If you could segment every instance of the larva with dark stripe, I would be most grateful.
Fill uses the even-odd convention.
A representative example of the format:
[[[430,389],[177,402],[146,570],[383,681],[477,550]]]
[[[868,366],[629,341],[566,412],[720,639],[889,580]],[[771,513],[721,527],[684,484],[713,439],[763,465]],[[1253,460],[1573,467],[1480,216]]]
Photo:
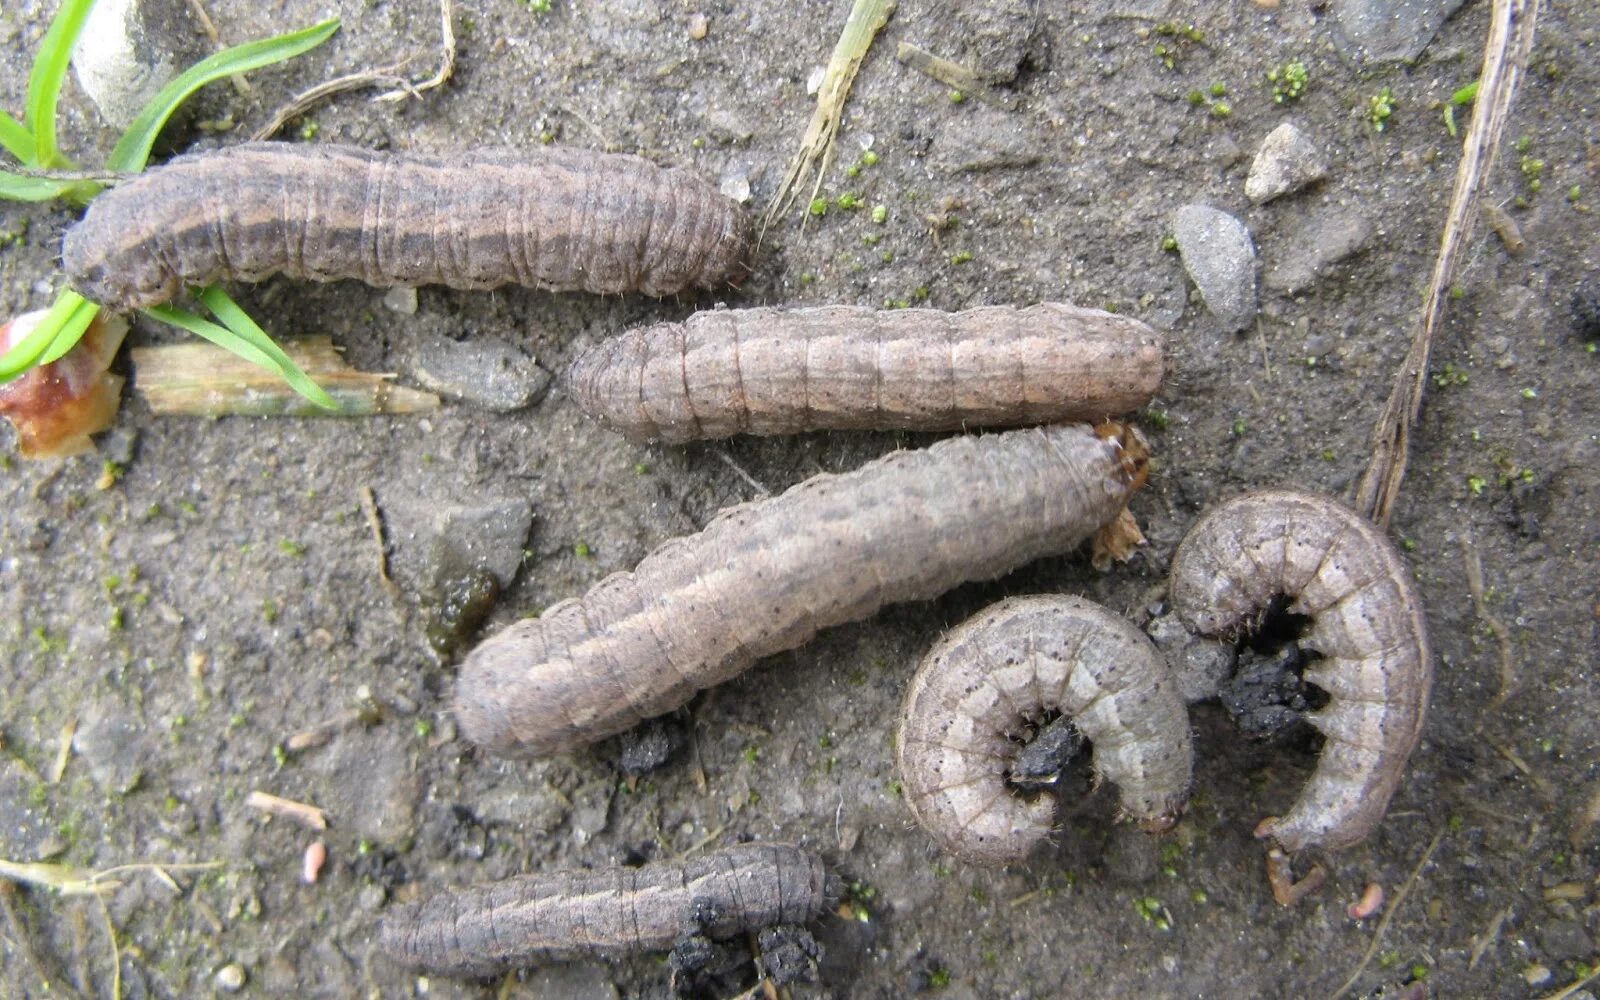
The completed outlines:
[[[1431,693],[1432,662],[1421,601],[1401,559],[1377,527],[1336,502],[1313,494],[1272,489],[1236,497],[1205,513],[1180,544],[1171,571],[1171,598],[1186,626],[1203,635],[1237,637],[1257,627],[1275,598],[1289,598],[1288,612],[1312,619],[1300,643],[1319,656],[1304,670],[1304,680],[1328,693],[1328,704],[1306,717],[1326,738],[1316,769],[1288,813],[1262,821],[1256,832],[1289,853],[1312,847],[1340,849],[1364,840],[1380,821],[1419,740]]]
[[[677,941],[696,934],[718,939],[779,924],[804,924],[823,912],[838,895],[838,885],[815,854],[788,844],[751,844],[731,847],[684,861],[523,876],[460,889],[430,892],[416,902],[397,907],[383,922],[379,947],[393,959],[411,968],[444,975],[488,976],[543,961],[586,955],[619,956],[632,952],[670,949]]]
[[[1147,637],[1127,621],[1088,600],[1067,596],[1037,596],[1004,600],[955,627],[927,654],[910,684],[900,723],[897,754],[906,800],[919,823],[949,852],[980,865],[1019,863],[1051,832],[1055,800],[1047,795],[1028,800],[1007,784],[1025,738],[1055,713],[1070,719],[1081,735],[1092,742],[1095,774],[1119,786],[1122,813],[1153,832],[1169,827],[1186,801],[1192,770],[1192,751],[1187,713],[1165,662]]]
[[[931,309],[879,310],[854,306],[783,309],[714,310],[696,313],[683,322],[636,329],[606,340],[579,357],[566,375],[570,394],[586,413],[632,439],[678,443],[740,434],[775,435],[814,430],[939,430],[1101,420],[1143,407],[1158,390],[1165,368],[1165,338],[1136,319],[1066,304],[1048,303],[1025,308],[994,306],[949,313]]]
[[[582,598],[555,605],[538,618],[517,622],[478,646],[464,661],[457,684],[456,711],[464,736],[497,752],[547,754],[571,750],[683,705],[698,690],[725,682],[765,656],[796,647],[828,626],[863,619],[889,603],[930,599],[964,581],[993,578],[1043,556],[1064,553],[1118,517],[1145,477],[1145,444],[1130,427],[1069,425],[948,439],[921,450],[897,451],[848,474],[815,476],[779,496],[725,510],[698,534],[670,541],[647,556],[632,573],[612,574]]]
[[[435,284],[470,290],[517,284],[553,290],[670,295],[691,286],[717,287],[742,277],[745,239],[741,209],[709,184],[684,170],[664,169],[637,157],[558,148],[483,150],[452,156],[383,153],[342,146],[253,143],[181,157],[100,195],[64,240],[63,260],[70,282],[84,296],[115,309],[132,309],[166,302],[187,286],[202,286],[226,278],[254,281],[275,273],[321,281],[354,278],[379,287]]]

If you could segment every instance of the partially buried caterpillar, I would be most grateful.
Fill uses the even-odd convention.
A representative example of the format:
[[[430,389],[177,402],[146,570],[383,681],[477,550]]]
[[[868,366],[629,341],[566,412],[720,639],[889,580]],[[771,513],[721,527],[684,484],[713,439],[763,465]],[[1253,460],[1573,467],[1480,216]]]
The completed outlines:
[[[1288,613],[1311,618],[1301,643],[1316,655],[1304,672],[1304,680],[1328,694],[1327,704],[1306,717],[1327,738],[1315,771],[1288,813],[1261,821],[1256,834],[1290,853],[1313,847],[1340,849],[1363,841],[1379,823],[1419,740],[1430,697],[1432,664],[1421,600],[1398,554],[1375,525],[1329,499],[1297,491],[1267,490],[1236,497],[1207,512],[1181,542],[1171,569],[1171,597],[1178,615],[1191,630],[1206,635],[1239,638],[1258,627],[1278,598],[1288,598]]]
[[[839,885],[816,855],[788,844],[738,845],[684,861],[523,876],[460,889],[430,892],[418,902],[399,906],[384,920],[380,947],[392,958],[410,967],[444,975],[488,976],[542,961],[585,955],[620,956],[631,952],[668,949],[694,934],[717,939],[778,924],[804,924],[821,913],[839,894]]]
[[[571,750],[678,707],[700,690],[726,681],[765,656],[799,646],[825,627],[865,618],[886,604],[934,597],[964,581],[993,578],[1041,557],[1066,552],[1118,517],[1144,480],[1148,453],[1132,427],[1068,425],[943,440],[926,449],[895,452],[848,474],[817,476],[774,498],[725,510],[699,534],[670,541],[647,556],[632,573],[612,574],[582,598],[554,605],[538,618],[517,622],[475,648],[462,665],[456,691],[456,712],[465,736],[497,752],[548,754]]]
[[[952,629],[926,656],[909,686],[899,730],[897,756],[906,799],[917,821],[949,851],[973,863],[997,865],[1023,861],[1050,833],[1055,802],[1047,796],[1026,800],[1008,782],[1026,737],[1058,712],[1092,743],[1095,774],[1119,786],[1122,812],[1153,833],[1171,825],[1186,800],[1193,766],[1188,716],[1164,661],[1146,636],[1124,619],[1091,602],[1067,595],[1006,599]]]
[[[571,396],[586,413],[632,439],[676,443],[741,434],[775,435],[814,430],[944,430],[1107,419],[1145,406],[1159,388],[1166,364],[1163,335],[1135,319],[1059,302],[1026,307],[992,306],[951,313],[931,309],[879,310],[856,306],[702,311],[684,321],[631,330],[603,342],[577,358],[566,376]]]
[[[276,273],[322,281],[354,278],[379,287],[435,284],[471,290],[516,284],[553,290],[670,295],[692,286],[717,287],[744,277],[745,231],[740,208],[700,178],[680,169],[663,169],[638,157],[558,148],[481,150],[450,157],[383,153],[342,146],[252,143],[181,157],[100,195],[63,242],[63,264],[73,287],[92,300],[119,310],[150,306],[173,299],[185,286],[202,286],[226,278],[254,281]]]

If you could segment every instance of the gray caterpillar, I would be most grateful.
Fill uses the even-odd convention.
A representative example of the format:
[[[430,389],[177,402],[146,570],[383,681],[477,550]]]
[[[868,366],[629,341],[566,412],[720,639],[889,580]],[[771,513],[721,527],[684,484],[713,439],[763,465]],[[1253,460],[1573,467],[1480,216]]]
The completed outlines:
[[[882,311],[856,306],[704,311],[681,322],[631,330],[597,345],[575,360],[567,376],[570,395],[587,414],[630,438],[674,443],[744,434],[772,435],[824,429],[939,430],[1098,420],[1135,410],[1149,402],[1159,387],[1165,368],[1165,338],[1136,319],[1052,302],[1022,309],[996,305],[951,314],[926,308]]]
[[[383,923],[379,947],[394,960],[417,969],[445,975],[489,976],[541,961],[582,955],[619,956],[634,951],[667,950],[682,938],[700,934],[714,939],[778,924],[804,924],[824,911],[839,891],[818,857],[792,845],[739,845],[685,861],[515,877],[500,882],[429,894],[418,902],[399,906]]]
[[[1007,784],[1026,736],[1058,711],[1092,742],[1095,773],[1119,786],[1122,812],[1153,832],[1169,827],[1186,800],[1193,764],[1187,713],[1161,655],[1136,627],[1092,602],[1069,596],[1039,596],[1004,600],[952,629],[925,657],[911,683],[901,717],[897,753],[906,799],[917,821],[948,851],[977,864],[1000,865],[1022,861],[1051,832],[1054,800],[1045,795],[1028,802]]]
[[[254,143],[180,157],[98,197],[63,242],[63,264],[73,286],[91,300],[123,311],[172,300],[184,286],[203,286],[226,277],[254,281],[275,273],[322,281],[355,278],[376,286],[439,284],[470,290],[517,284],[559,291],[669,295],[694,285],[714,287],[743,277],[744,229],[740,208],[705,182],[683,170],[663,169],[637,157],[557,148],[479,151],[446,157],[388,154],[347,147]]]
[[[1331,500],[1301,492],[1270,489],[1233,498],[1205,514],[1180,544],[1172,566],[1171,595],[1176,611],[1189,628],[1204,635],[1237,637],[1257,626],[1275,597],[1291,598],[1288,612],[1313,619],[1301,643],[1321,656],[1304,671],[1304,679],[1329,694],[1328,704],[1307,718],[1327,738],[1317,768],[1288,814],[1262,821],[1256,832],[1290,853],[1311,847],[1341,849],[1365,840],[1381,819],[1420,736],[1431,692],[1432,662],[1420,599],[1398,554],[1376,526]]]
[[[940,441],[927,449],[896,452],[845,475],[819,475],[774,498],[725,510],[699,534],[670,541],[647,556],[632,573],[614,573],[581,598],[554,605],[539,618],[517,622],[480,645],[462,663],[455,708],[465,736],[497,752],[547,754],[571,750],[683,705],[696,691],[730,679],[764,656],[796,647],[825,627],[865,618],[886,604],[931,598],[964,581],[991,578],[1047,555],[1064,553],[1118,516],[1144,479],[1148,452],[1131,427],[1067,425]]]

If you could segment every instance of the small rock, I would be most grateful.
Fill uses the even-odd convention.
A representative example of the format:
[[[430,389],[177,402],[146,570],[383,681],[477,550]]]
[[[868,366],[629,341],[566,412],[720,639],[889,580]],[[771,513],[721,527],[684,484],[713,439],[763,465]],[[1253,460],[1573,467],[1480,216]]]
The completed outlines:
[[[1537,939],[1541,950],[1548,959],[1556,963],[1586,961],[1595,954],[1595,943],[1581,924],[1568,920],[1554,920],[1540,927],[1537,932]]]
[[[381,884],[369,883],[362,888],[358,894],[357,902],[360,909],[366,912],[377,912],[386,902],[388,895],[387,891]]]
[[[1149,882],[1160,872],[1159,843],[1132,824],[1117,824],[1111,831],[1106,848],[1105,867],[1108,878],[1123,885],[1137,885]]]
[[[706,15],[697,12],[690,15],[687,22],[687,29],[689,37],[693,40],[702,40],[707,36],[709,29],[709,21]]]
[[[1314,142],[1290,122],[1285,122],[1272,131],[1262,143],[1245,182],[1244,192],[1252,202],[1259,205],[1278,197],[1298,190],[1325,177],[1328,167],[1327,158]]]
[[[758,946],[764,971],[777,986],[785,986],[799,982],[814,982],[816,978],[816,961],[818,957],[818,944],[812,935],[803,927],[787,925],[762,928],[758,935]]]
[[[533,358],[509,343],[494,339],[455,340],[430,335],[419,346],[414,366],[414,375],[421,384],[432,391],[496,412],[511,412],[531,405],[543,397],[550,384],[552,376],[538,366]]]
[[[1036,0],[989,0],[983,3],[961,3],[956,7],[953,37],[962,47],[963,58],[958,60],[973,69],[979,77],[990,83],[1005,84],[1014,81],[1025,63],[1042,61],[1042,37],[1039,31],[1040,15]]]
[[[1355,254],[1365,247],[1373,234],[1373,225],[1362,216],[1350,210],[1338,209],[1314,218],[1298,231],[1290,236],[1280,258],[1266,272],[1264,282],[1268,288],[1293,294],[1310,287],[1330,266]]]
[[[409,316],[414,315],[418,312],[418,296],[416,288],[402,286],[389,289],[382,297],[382,302],[385,308],[396,313]]]
[[[616,784],[611,781],[596,781],[581,787],[571,795],[572,805],[570,820],[574,843],[581,847],[605,830],[609,824],[609,813]]]
[[[617,765],[624,776],[637,777],[661,767],[687,739],[684,724],[675,716],[669,715],[648,719],[619,735],[620,748]]]
[[[76,77],[106,123],[119,130],[128,127],[147,103],[184,68],[206,55],[200,46],[201,35],[184,0],[100,0],[92,7],[70,60]]]
[[[1209,309],[1227,332],[1246,330],[1254,322],[1257,311],[1255,276],[1256,252],[1248,230],[1241,221],[1225,212],[1205,205],[1189,204],[1178,210],[1174,222],[1174,233],[1183,264]]]
[[[218,990],[225,993],[235,993],[242,989],[246,981],[246,971],[242,965],[236,962],[227,965],[218,970],[215,976],[215,983]]]
[[[741,205],[749,201],[751,193],[748,170],[740,167],[727,174],[722,180],[719,186],[720,193]]]
[[[117,795],[127,794],[139,785],[152,750],[142,726],[133,721],[131,712],[120,706],[100,705],[92,708],[79,725],[74,740],[74,750],[87,766],[93,781],[105,792]]]
[[[1451,14],[1461,7],[1465,0],[1334,0],[1332,14],[1341,50],[1361,62],[1411,62],[1417,59]]]
[[[993,108],[979,107],[952,120],[940,128],[932,143],[930,158],[936,166],[950,173],[977,172],[998,169],[1032,166],[1041,160],[1043,145],[1022,117]]]

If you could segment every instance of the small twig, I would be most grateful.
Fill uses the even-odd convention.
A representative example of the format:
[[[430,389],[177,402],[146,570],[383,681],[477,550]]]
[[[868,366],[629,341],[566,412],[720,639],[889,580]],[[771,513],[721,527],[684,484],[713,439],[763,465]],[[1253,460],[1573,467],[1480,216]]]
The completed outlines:
[[[449,80],[453,73],[457,50],[456,40],[452,23],[453,5],[451,0],[440,0],[441,34],[441,60],[436,72],[426,80],[412,84],[404,84],[399,88],[377,95],[374,101],[395,102],[411,97],[419,97],[424,92],[437,88]]]
[[[1586,977],[1569,985],[1558,991],[1541,998],[1539,1000],[1563,1000],[1600,978],[1600,968]]]
[[[326,744],[334,733],[362,721],[365,715],[360,709],[347,709],[331,718],[306,729],[298,731],[288,737],[284,744],[285,749],[292,753],[297,753]]]
[[[1574,851],[1581,850],[1587,841],[1590,832],[1596,822],[1600,822],[1600,784],[1596,782],[1584,807],[1577,816],[1569,833],[1569,841]]]
[[[388,572],[387,545],[382,517],[373,491],[369,485],[363,485],[357,493],[375,544],[376,554],[376,567],[380,581],[392,599],[399,600],[399,590]]]
[[[1466,579],[1477,617],[1487,626],[1496,639],[1499,651],[1499,689],[1487,708],[1496,711],[1515,691],[1517,684],[1513,649],[1507,629],[1489,609],[1486,597],[1481,559],[1475,546],[1469,537],[1463,544],[1464,567]]]
[[[321,808],[256,790],[251,792],[244,802],[247,806],[297,822],[311,830],[322,831],[327,829],[326,813]]]
[[[1475,969],[1488,949],[1499,937],[1504,921],[1509,917],[1512,907],[1506,906],[1498,910],[1482,933],[1474,937],[1468,965],[1469,971]]]
[[[1396,377],[1395,384],[1372,436],[1373,457],[1357,489],[1355,508],[1386,529],[1408,464],[1411,429],[1418,419],[1426,387],[1429,358],[1465,242],[1469,240],[1479,214],[1478,206],[1484,179],[1495,158],[1509,112],[1533,43],[1538,0],[1494,0],[1477,98],[1463,156],[1459,166],[1442,241],[1413,343]]]
[[[1376,953],[1393,918],[1400,910],[1419,880],[1423,869],[1427,865],[1443,837],[1446,828],[1441,827],[1435,834],[1407,880],[1397,893],[1391,906],[1384,914],[1376,928],[1372,939],[1361,960],[1342,985],[1329,996],[1328,1000],[1338,1000],[1355,984]]]
[[[17,949],[25,962],[41,982],[46,992],[56,995],[57,990],[69,1000],[76,1000],[82,996],[64,976],[53,976],[49,974],[41,958],[33,947],[29,935],[13,905],[12,898],[17,890],[11,881],[0,880],[0,911],[4,916]]]
[[[255,131],[251,136],[251,141],[261,141],[275,134],[289,122],[305,113],[320,102],[341,93],[378,86],[403,87],[409,86],[406,80],[398,73],[412,61],[412,56],[386,67],[349,74],[331,79],[303,91],[279,108],[269,121]]]
[[[749,486],[756,491],[759,497],[764,498],[768,497],[772,494],[761,482],[739,465],[725,449],[719,448],[714,448],[712,453]]]
[[[60,783],[70,760],[76,730],[78,723],[77,716],[72,716],[63,726],[59,733],[57,753],[48,776],[48,784],[55,785]]]
[[[1485,736],[1485,741],[1504,757],[1515,767],[1527,777],[1546,798],[1553,799],[1557,796],[1551,783],[1537,773],[1511,748],[1495,739]]]
[[[999,93],[970,69],[962,65],[935,55],[911,43],[901,42],[897,48],[896,59],[901,63],[964,95],[970,95],[989,105],[1006,110],[1013,110],[1016,106],[1016,100]]]

